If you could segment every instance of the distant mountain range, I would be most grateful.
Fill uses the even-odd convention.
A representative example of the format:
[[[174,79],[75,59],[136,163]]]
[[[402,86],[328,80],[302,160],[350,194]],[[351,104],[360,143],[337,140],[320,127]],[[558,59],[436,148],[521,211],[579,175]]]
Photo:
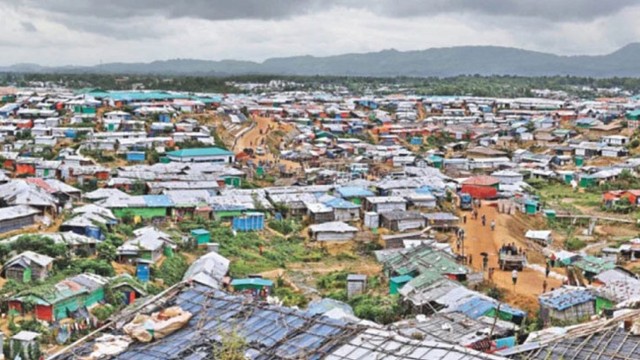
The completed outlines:
[[[467,46],[410,51],[385,50],[378,52],[321,57],[303,56],[273,58],[260,62],[230,60],[214,61],[186,59],[180,59],[142,63],[110,63],[93,66],[79,66],[47,67],[34,64],[18,64],[6,67],[0,67],[0,72],[135,74],[199,75],[222,76],[250,74],[295,75],[311,76],[318,75],[390,77],[395,76],[422,77],[436,76],[441,77],[461,75],[505,75],[538,76],[569,75],[595,77],[640,77],[640,43],[632,43],[610,54],[595,56],[561,56],[552,54],[506,47],[486,46]]]

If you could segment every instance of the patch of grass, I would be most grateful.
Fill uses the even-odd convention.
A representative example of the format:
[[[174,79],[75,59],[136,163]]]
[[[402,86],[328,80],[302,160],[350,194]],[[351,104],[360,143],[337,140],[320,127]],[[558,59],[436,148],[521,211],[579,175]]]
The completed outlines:
[[[360,318],[377,322],[383,324],[387,324],[399,320],[402,314],[402,310],[398,296],[394,295],[378,296],[364,295],[360,295],[352,298],[349,302],[352,307],[356,316]]]
[[[319,277],[318,277],[317,281],[317,285],[319,289],[325,290],[340,289],[346,289],[347,279],[348,273],[345,271],[335,271]]]
[[[275,295],[282,300],[285,306],[292,306],[305,307],[308,302],[304,295],[295,292],[291,289],[286,287],[278,287],[275,291]]]
[[[181,281],[184,275],[190,264],[189,264],[184,256],[180,254],[177,254],[172,257],[166,259],[159,268],[152,267],[152,272],[153,276],[159,278],[163,279],[165,284],[169,286],[173,285]]]
[[[220,254],[232,260],[230,270],[231,275],[235,277],[244,277],[249,275],[279,268],[286,268],[288,264],[296,262],[309,262],[321,260],[325,255],[322,250],[313,248],[306,248],[304,239],[298,236],[291,236],[288,240],[278,235],[267,241],[257,233],[238,233],[235,237],[228,227],[211,228],[212,239],[220,244]]]
[[[602,204],[601,195],[596,189],[578,190],[573,190],[570,185],[556,182],[545,182],[536,186],[536,192],[544,203],[548,203],[553,204],[563,209],[574,211],[576,210],[575,206],[586,207],[598,207]],[[562,201],[566,199],[571,199],[570,204]]]
[[[584,248],[587,244],[583,241],[577,238],[569,238],[564,242],[564,246],[567,250],[572,251],[577,251]]]
[[[286,236],[290,234],[300,230],[300,223],[293,220],[288,220],[282,219],[284,220],[271,220],[268,224],[270,228]]]

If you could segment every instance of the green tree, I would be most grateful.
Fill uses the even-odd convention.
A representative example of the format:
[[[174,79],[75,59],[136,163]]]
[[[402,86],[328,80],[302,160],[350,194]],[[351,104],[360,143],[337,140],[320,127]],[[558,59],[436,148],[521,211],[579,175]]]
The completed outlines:
[[[98,258],[109,262],[114,261],[116,260],[117,256],[117,251],[116,246],[114,246],[111,242],[107,240],[102,242],[97,245],[97,248]]]

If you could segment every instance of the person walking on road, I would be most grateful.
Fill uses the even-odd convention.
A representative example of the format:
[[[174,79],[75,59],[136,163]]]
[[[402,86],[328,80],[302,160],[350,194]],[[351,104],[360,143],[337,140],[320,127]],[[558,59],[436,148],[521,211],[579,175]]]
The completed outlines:
[[[545,273],[545,277],[548,278],[550,273],[550,265],[548,261],[546,264]]]
[[[548,284],[546,280],[547,279],[543,280],[543,285],[542,283],[543,291],[541,292],[546,293],[547,288]]]
[[[518,273],[517,269],[514,269],[512,272],[512,279],[513,285],[515,288],[517,281],[518,277]]]
[[[483,270],[486,270],[488,265],[488,256],[484,256],[482,262],[483,266]]]
[[[467,216],[465,215],[463,215],[463,224],[466,224],[467,222]]]
[[[492,231],[494,231],[495,227],[495,220],[492,220],[490,224],[491,230]]]
[[[486,224],[486,216],[484,215],[483,214],[481,218],[482,224],[483,228]]]

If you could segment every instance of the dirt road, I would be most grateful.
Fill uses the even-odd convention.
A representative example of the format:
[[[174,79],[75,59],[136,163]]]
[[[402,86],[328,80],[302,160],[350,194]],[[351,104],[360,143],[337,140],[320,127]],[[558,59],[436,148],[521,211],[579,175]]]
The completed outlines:
[[[280,125],[271,118],[267,117],[254,116],[252,119],[255,121],[256,125],[254,128],[248,131],[238,138],[233,149],[234,152],[239,152],[246,148],[256,149],[257,147],[261,147],[265,150],[265,155],[255,155],[255,161],[275,161],[276,157],[270,151],[266,143],[269,132],[269,126],[273,129],[272,131],[280,129],[286,131],[288,127]],[[290,169],[295,169],[301,167],[298,163],[286,160],[279,160],[280,164],[285,164]]]
[[[266,136],[269,126],[274,126],[275,122],[271,118],[265,117],[258,117],[252,117],[256,124],[254,128],[246,132],[237,140],[233,150],[237,152],[241,151],[246,148],[250,148],[254,149],[261,146],[268,152],[263,156],[256,155],[256,159],[261,160],[273,160],[273,155],[269,153],[266,144],[262,144],[262,140],[266,142]]]
[[[542,285],[545,278],[545,274],[530,268],[526,268],[518,274],[518,280],[515,289],[512,283],[512,271],[500,271],[498,264],[498,250],[502,244],[515,242],[518,247],[527,248],[526,244],[519,238],[514,237],[509,228],[512,220],[510,215],[500,214],[495,207],[484,202],[479,210],[478,220],[473,220],[470,212],[465,212],[461,215],[467,215],[467,223],[463,225],[466,235],[464,243],[464,254],[472,256],[472,268],[480,272],[482,268],[482,252],[488,253],[488,266],[496,268],[493,277],[493,281],[498,287],[503,289],[507,292],[506,301],[511,304],[522,308],[530,313],[538,308],[537,296],[542,293]],[[548,285],[547,290],[561,286],[561,281],[550,276],[547,280]],[[526,255],[531,263],[532,259],[541,259],[537,254]],[[491,231],[489,224],[493,220],[497,221],[495,231]],[[486,226],[482,226],[481,216],[486,215]],[[454,240],[452,247],[456,249]],[[484,276],[487,278],[487,271]]]

